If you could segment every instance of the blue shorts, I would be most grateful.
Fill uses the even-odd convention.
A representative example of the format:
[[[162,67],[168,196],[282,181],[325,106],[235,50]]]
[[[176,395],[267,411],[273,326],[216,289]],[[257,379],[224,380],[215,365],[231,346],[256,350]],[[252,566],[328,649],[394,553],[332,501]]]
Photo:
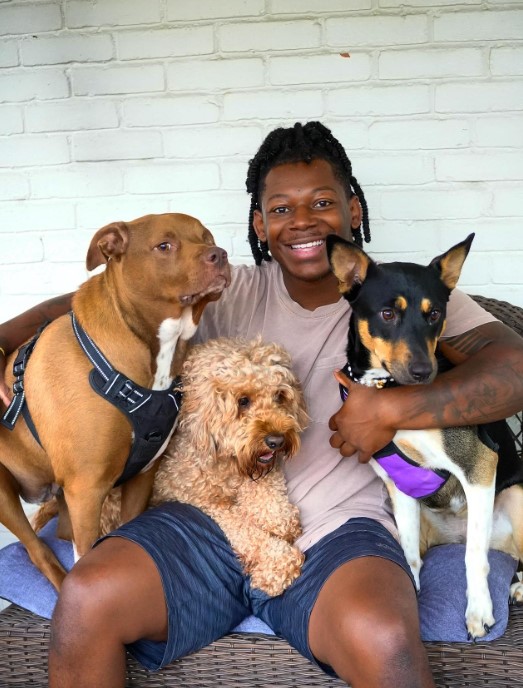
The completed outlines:
[[[254,614],[270,626],[277,635],[284,638],[303,655],[318,665],[308,646],[308,628],[310,614],[323,584],[339,566],[350,560],[364,556],[377,556],[395,562],[411,575],[401,547],[383,525],[367,518],[353,518],[307,550],[301,576],[279,597],[270,597],[259,589],[252,588],[226,538],[217,524],[198,509],[186,504],[171,502],[149,510],[109,535],[126,538],[140,545],[153,558],[162,579],[168,610],[168,638],[166,642],[155,642],[145,639],[132,644],[127,648],[141,664],[151,670],[159,669],[177,659],[200,649],[228,633],[246,617]],[[319,665],[330,674],[329,667]]]

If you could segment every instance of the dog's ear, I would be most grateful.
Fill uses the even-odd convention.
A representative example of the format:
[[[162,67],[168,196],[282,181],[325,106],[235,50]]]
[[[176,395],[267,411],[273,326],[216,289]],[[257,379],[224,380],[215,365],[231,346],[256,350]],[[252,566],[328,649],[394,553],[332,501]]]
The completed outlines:
[[[459,279],[464,262],[469,252],[475,234],[471,233],[465,240],[454,246],[442,255],[436,257],[431,261],[430,266],[434,267],[439,273],[442,281],[450,290],[454,289]]]
[[[128,230],[127,225],[123,222],[114,222],[98,230],[92,239],[87,253],[86,264],[87,270],[90,271],[111,259],[117,258],[125,252],[128,242]]]
[[[361,285],[366,279],[368,268],[373,261],[362,249],[353,242],[346,240],[336,234],[331,234],[326,237],[326,244],[327,254],[331,269],[339,281],[339,291],[350,300],[350,293],[354,287]]]

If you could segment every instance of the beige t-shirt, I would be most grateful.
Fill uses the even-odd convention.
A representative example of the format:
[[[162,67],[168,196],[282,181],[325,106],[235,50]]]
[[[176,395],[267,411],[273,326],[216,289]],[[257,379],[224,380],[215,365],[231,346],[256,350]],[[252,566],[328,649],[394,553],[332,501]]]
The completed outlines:
[[[338,384],[332,373],[344,365],[350,307],[343,297],[335,304],[320,307],[313,311],[305,310],[290,298],[285,288],[280,267],[275,261],[259,266],[240,266],[233,268],[232,283],[219,300],[206,306],[196,337],[201,341],[219,336],[253,338],[260,333],[264,341],[274,341],[285,347],[291,354],[295,373],[301,381],[311,422],[302,437],[302,446],[298,455],[285,464],[285,470],[290,500],[299,507],[304,532],[296,544],[304,550],[352,517],[368,517],[379,521],[396,534],[386,491],[382,482],[368,465],[359,463],[356,456],[344,458],[328,444],[331,432],[327,421],[341,406]],[[448,338],[495,319],[462,292],[454,290],[449,304],[445,334]]]

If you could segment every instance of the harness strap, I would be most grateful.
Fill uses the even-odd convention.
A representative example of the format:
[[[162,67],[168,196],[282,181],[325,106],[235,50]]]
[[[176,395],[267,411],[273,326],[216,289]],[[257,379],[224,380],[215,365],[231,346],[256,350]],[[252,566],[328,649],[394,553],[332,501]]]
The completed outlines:
[[[183,394],[181,378],[177,377],[167,390],[152,390],[136,384],[112,366],[78,322],[73,312],[70,312],[73,330],[82,349],[93,365],[89,378],[92,389],[124,413],[132,426],[133,442],[125,467],[115,486],[119,485],[148,467],[164,450],[176,427]],[[46,322],[29,342],[20,348],[13,366],[15,381],[13,385],[13,399],[0,422],[11,431],[21,413],[37,442],[41,443],[26,402],[23,380],[28,360],[42,331],[50,323]]]
[[[84,329],[79,324],[73,311],[70,312],[73,330],[79,343],[85,354],[99,373],[106,381],[116,372],[109,362],[104,356]]]
[[[78,322],[75,316],[71,311],[72,326],[81,348],[94,366],[89,375],[89,381],[93,390],[117,408],[128,418],[133,430],[133,444],[123,472],[114,485],[117,486],[142,471],[163,452],[176,427],[178,414],[182,403],[182,385],[180,377],[176,378],[167,390],[154,390],[138,385],[112,366]]]
[[[38,434],[33,422],[25,399],[24,378],[28,361],[41,334],[50,321],[46,321],[38,330],[31,340],[19,348],[17,355],[13,364],[13,374],[15,378],[13,385],[13,398],[9,406],[0,421],[3,426],[12,431],[20,414],[22,414],[32,434],[38,443],[41,444]]]

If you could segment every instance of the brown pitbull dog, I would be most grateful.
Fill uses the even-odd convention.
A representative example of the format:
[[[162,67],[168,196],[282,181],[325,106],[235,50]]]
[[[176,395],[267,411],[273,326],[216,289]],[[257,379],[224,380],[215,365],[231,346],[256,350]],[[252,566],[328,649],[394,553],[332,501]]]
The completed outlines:
[[[147,215],[131,222],[116,222],[101,228],[92,239],[85,262],[89,271],[106,262],[105,270],[87,280],[73,297],[73,311],[49,324],[24,356],[13,354],[8,362],[6,380],[16,394],[0,426],[0,521],[24,544],[32,561],[58,590],[66,573],[50,549],[37,537],[23,510],[20,497],[31,503],[41,503],[56,495],[59,507],[58,535],[73,540],[76,558],[86,553],[98,537],[102,503],[111,488],[123,481],[123,514],[126,521],[142,512],[147,505],[154,477],[154,460],[161,454],[175,428],[178,403],[175,380],[206,303],[216,300],[231,280],[226,251],[216,246],[212,234],[198,220],[183,214]],[[167,428],[155,427],[163,416],[167,417]],[[16,358],[16,375],[9,373]]]

